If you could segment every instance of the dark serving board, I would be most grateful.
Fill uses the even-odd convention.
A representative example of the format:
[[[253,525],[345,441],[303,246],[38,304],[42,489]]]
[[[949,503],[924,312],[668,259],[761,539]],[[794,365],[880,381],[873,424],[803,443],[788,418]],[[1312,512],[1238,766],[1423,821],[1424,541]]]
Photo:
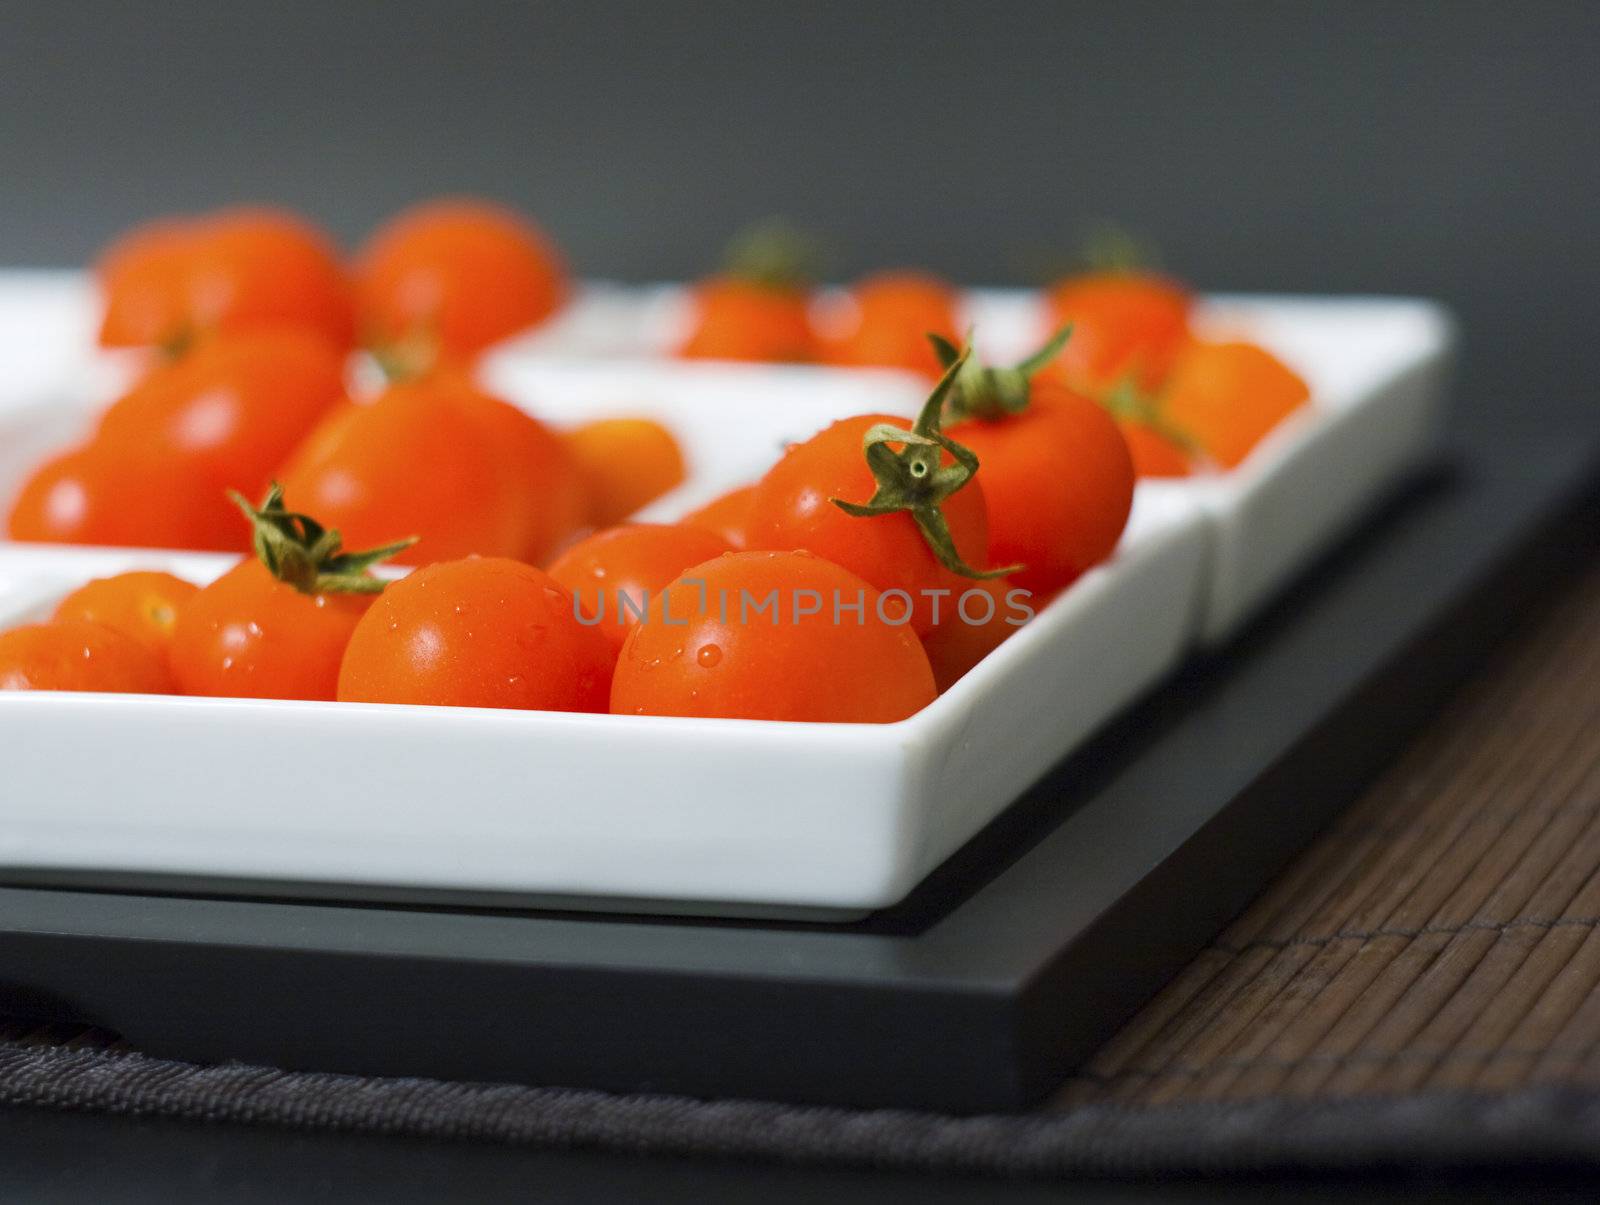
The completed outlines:
[[[963,1111],[1021,1108],[1040,1098],[1173,974],[1365,783],[1513,620],[1591,546],[1600,473],[1594,428],[1543,429],[1464,412],[1434,474],[1410,488],[1311,571],[1231,646],[1195,664],[1057,768],[898,907],[856,923],[744,922],[397,904],[297,902],[123,889],[0,887],[0,1013],[101,1025],[149,1054],[326,1070]],[[1063,874],[1066,851],[1096,848],[1091,873]]]

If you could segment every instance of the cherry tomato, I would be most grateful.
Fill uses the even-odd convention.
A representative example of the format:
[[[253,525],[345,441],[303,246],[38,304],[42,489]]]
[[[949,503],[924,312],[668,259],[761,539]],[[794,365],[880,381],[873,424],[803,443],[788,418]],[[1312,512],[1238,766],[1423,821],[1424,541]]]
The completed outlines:
[[[283,328],[254,330],[207,339],[179,361],[157,369],[105,412],[95,439],[113,455],[120,448],[142,446],[173,465],[183,464],[213,485],[214,505],[232,529],[237,529],[238,515],[223,493],[229,487],[256,497],[263,492],[274,472],[316,422],[344,396],[344,354],[314,331]]]
[[[403,533],[419,536],[418,544],[395,559],[415,564],[473,555],[521,556],[531,535],[524,488],[512,480],[513,468],[502,426],[516,423],[496,409],[507,404],[461,387],[453,376],[395,384],[370,402],[348,404],[331,412],[308,436],[280,477],[287,497],[355,544],[374,544]]]
[[[359,255],[356,277],[363,339],[381,352],[422,361],[413,368],[470,360],[486,348],[545,320],[562,305],[570,289],[566,269],[553,243],[527,219],[507,208],[484,201],[462,199],[428,202],[401,213],[375,233]]]
[[[179,608],[199,590],[193,583],[165,572],[133,571],[90,581],[62,599],[52,615],[55,620],[81,620],[95,622],[137,639],[165,655],[171,641]]]
[[[907,420],[878,413],[838,421],[805,442],[792,445],[756,487],[751,501],[747,529],[748,548],[786,551],[802,548],[856,573],[881,591],[899,590],[910,596],[911,630],[920,635],[932,629],[937,590],[958,593],[969,580],[940,563],[909,512],[856,518],[838,507],[832,499],[867,504],[878,486],[863,452],[863,438],[871,427],[884,423],[905,429]],[[985,566],[990,547],[985,491],[976,477],[945,500],[941,508],[957,552],[970,565]]]
[[[1153,390],[1163,382],[1187,335],[1192,296],[1183,286],[1166,278],[1142,272],[1116,271],[1086,274],[1065,279],[1048,290],[1047,303],[1054,329],[1071,324],[1072,338],[1045,375],[1082,391],[1097,392],[1130,378],[1142,389]]]
[[[155,345],[171,339],[186,327],[184,265],[191,223],[180,219],[165,219],[140,225],[117,239],[103,252],[95,269],[105,305],[98,337],[101,346],[128,347]]]
[[[81,619],[63,619],[47,623],[22,626],[0,634],[0,690],[38,690],[93,691],[152,694],[171,693],[173,684],[160,653],[140,640],[108,626]]]
[[[711,532],[685,525],[638,524],[610,528],[592,534],[565,551],[549,568],[550,575],[575,596],[583,621],[593,623],[618,653],[627,635],[662,590],[688,568],[733,550],[732,545]]]
[[[588,485],[591,525],[598,527],[614,526],[648,504],[683,482],[686,472],[683,454],[673,434],[654,420],[639,418],[615,418],[596,420],[565,432],[563,438]]]
[[[275,577],[259,560],[252,558],[237,564],[179,607],[169,658],[180,689],[185,695],[326,700],[334,699],[340,661],[352,631],[373,600],[372,594],[306,593]]]
[[[100,342],[108,346],[183,345],[197,338],[264,327],[296,326],[313,330],[338,347],[349,347],[354,333],[350,289],[337,252],[326,236],[297,216],[281,210],[257,207],[225,210],[187,221],[157,223],[137,229],[114,245],[101,260],[100,276],[106,304]]]
[[[971,418],[951,426],[948,434],[977,454],[988,507],[989,556],[999,563],[1016,563],[1024,566],[1012,575],[1014,585],[1041,595],[1052,594],[1113,553],[1130,514],[1135,477],[1130,452],[1117,424],[1098,403],[1053,382],[1034,379],[1025,409],[993,419]]]
[[[1196,341],[1186,346],[1172,372],[1162,403],[1164,416],[1187,433],[1214,462],[1224,468],[1235,468],[1274,427],[1309,402],[1310,388],[1300,376],[1265,349],[1247,342],[1210,343]]]
[[[693,325],[678,354],[684,358],[766,362],[802,362],[816,358],[816,342],[809,315],[810,297],[808,289],[720,276],[700,283],[692,292]]]
[[[301,512],[287,510],[282,489],[275,482],[258,508],[234,496],[247,517],[256,555],[238,564],[180,605],[168,657],[183,693],[195,695],[326,700],[335,696],[340,662],[352,631],[383,585],[369,570],[409,546],[411,539],[363,551],[345,551],[337,534]]]
[[[1136,475],[1140,478],[1174,478],[1192,475],[1193,469],[1191,458],[1184,448],[1149,425],[1135,421],[1123,420],[1118,423],[1127,443]]]
[[[863,579],[828,561],[802,552],[731,553],[689,570],[665,592],[649,621],[636,626],[624,646],[612,686],[611,711],[618,713],[849,723],[895,722],[914,713],[936,697],[935,685],[925,652],[909,629],[879,614],[879,593]]]
[[[844,304],[832,317],[831,329],[824,343],[824,358],[832,363],[849,366],[878,366],[905,369],[936,380],[944,369],[926,336],[931,332],[957,342],[957,294],[947,282],[923,272],[885,272],[865,279],[854,286]]]
[[[577,621],[572,596],[549,575],[525,563],[499,558],[473,558],[430,565],[389,586],[355,630],[339,674],[338,698],[349,701],[595,712],[605,708],[614,654],[602,633]]]
[[[226,551],[242,547],[237,514],[230,516],[218,505],[219,489],[191,467],[135,449],[109,448],[93,443],[53,457],[35,469],[14,500],[8,519],[8,533],[15,540],[90,545],[173,548]]]
[[[734,488],[680,519],[683,525],[701,528],[716,533],[729,543],[733,548],[743,550],[746,546],[746,528],[751,504],[755,491],[755,484]]]
[[[938,624],[922,639],[938,690],[943,693],[1014,633],[1045,605],[1046,599],[1024,591],[1009,579],[1001,577],[971,582],[942,608]]]

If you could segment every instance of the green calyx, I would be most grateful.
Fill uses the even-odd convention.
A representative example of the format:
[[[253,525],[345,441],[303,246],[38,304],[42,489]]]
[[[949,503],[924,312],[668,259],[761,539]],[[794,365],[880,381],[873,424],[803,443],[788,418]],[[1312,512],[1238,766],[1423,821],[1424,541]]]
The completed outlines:
[[[931,333],[927,336],[942,364],[949,370],[959,365],[945,409],[945,418],[951,421],[972,418],[995,420],[1022,412],[1028,405],[1033,377],[1062,351],[1070,337],[1072,328],[1068,325],[1061,328],[1037,351],[1012,367],[986,367],[970,355],[970,336],[968,351],[964,353],[940,335]]]
[[[831,497],[830,501],[852,517],[867,518],[902,512],[910,514],[931,551],[944,567],[963,577],[980,580],[1004,576],[1019,571],[1020,564],[982,571],[967,564],[957,550],[940,504],[969,483],[980,468],[975,453],[941,433],[941,417],[950,391],[968,359],[967,353],[958,353],[922,407],[913,427],[908,431],[885,422],[873,425],[863,436],[863,452],[877,484],[872,498],[862,504]],[[943,464],[944,453],[949,453],[955,463]]]
[[[1100,273],[1133,273],[1154,271],[1160,264],[1156,247],[1148,240],[1115,223],[1105,222],[1092,227],[1082,238],[1078,257],[1079,270]]]
[[[382,592],[386,583],[370,574],[370,568],[416,543],[416,536],[383,547],[361,552],[342,552],[340,532],[325,528],[308,516],[284,508],[282,487],[274,481],[259,509],[234,490],[228,494],[251,523],[254,551],[273,577],[308,595],[331,593],[374,594]]]
[[[730,277],[773,289],[802,289],[810,287],[819,278],[824,254],[820,241],[782,218],[773,218],[749,226],[738,232],[728,244],[724,258],[724,270]]]

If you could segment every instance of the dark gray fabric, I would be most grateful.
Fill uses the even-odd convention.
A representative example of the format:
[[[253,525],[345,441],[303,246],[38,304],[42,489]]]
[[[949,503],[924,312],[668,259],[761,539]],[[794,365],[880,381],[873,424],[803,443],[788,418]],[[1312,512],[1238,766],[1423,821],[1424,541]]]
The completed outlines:
[[[1327,1103],[1283,1100],[1138,1109],[1098,1105],[1059,1114],[960,1118],[892,1111],[857,1112],[750,1102],[707,1102],[660,1096],[620,1097],[585,1091],[287,1072],[248,1066],[205,1067],[132,1055],[0,1041],[0,1104],[222,1122],[644,1153],[708,1155],[935,1171],[1047,1176],[1225,1172],[1264,1170],[1600,1162],[1600,1092],[1555,1086],[1494,1097],[1439,1095]]]

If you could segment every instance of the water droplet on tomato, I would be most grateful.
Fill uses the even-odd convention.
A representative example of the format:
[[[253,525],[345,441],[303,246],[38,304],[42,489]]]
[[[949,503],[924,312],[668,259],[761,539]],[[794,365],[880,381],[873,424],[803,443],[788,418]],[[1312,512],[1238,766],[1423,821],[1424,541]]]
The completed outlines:
[[[710,669],[716,667],[722,659],[722,650],[717,644],[708,644],[701,647],[696,654],[697,663],[704,668]]]
[[[258,623],[252,621],[247,624],[247,632],[250,636],[259,637],[262,635],[262,629]]]
[[[326,604],[326,596],[318,594],[314,597],[313,602],[314,606],[318,608],[323,608]]]

